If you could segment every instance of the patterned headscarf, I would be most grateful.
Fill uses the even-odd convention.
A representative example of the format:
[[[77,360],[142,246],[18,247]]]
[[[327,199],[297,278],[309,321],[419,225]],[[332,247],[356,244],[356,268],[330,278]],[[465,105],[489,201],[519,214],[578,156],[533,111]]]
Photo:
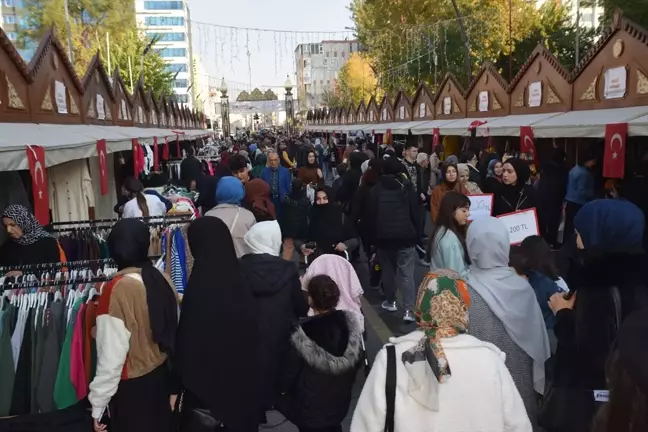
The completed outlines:
[[[451,370],[441,343],[441,338],[448,338],[467,332],[468,320],[468,310],[470,303],[470,299],[466,284],[456,272],[444,269],[440,269],[426,274],[419,288],[415,313],[417,325],[426,334],[416,346],[402,354],[402,359],[405,364],[426,361],[431,368],[439,383],[446,381],[451,375]]]
[[[42,227],[31,212],[24,205],[11,205],[4,209],[2,216],[4,218],[11,218],[21,229],[24,235],[19,238],[12,240],[21,245],[30,245],[35,243],[44,238],[51,237],[51,235],[46,231]]]

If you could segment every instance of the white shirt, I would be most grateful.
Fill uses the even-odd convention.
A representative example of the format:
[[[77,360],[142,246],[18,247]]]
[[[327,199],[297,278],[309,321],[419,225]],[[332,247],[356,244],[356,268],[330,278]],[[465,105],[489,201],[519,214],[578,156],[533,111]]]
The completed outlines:
[[[166,213],[166,207],[164,203],[157,197],[153,195],[148,194],[144,194],[147,204],[149,211],[149,217],[160,216],[164,216]],[[137,198],[133,198],[124,205],[123,218],[139,218],[144,217],[139,207],[137,202]]]
[[[505,354],[493,345],[479,340],[466,334],[440,340],[453,374],[446,382],[439,384],[429,367],[422,369],[426,376],[412,376],[401,360],[403,352],[413,347],[425,335],[420,331],[415,331],[399,338],[392,338],[396,351],[396,371],[395,432],[533,432],[521,397],[505,364]],[[387,361],[386,349],[382,349],[378,354],[363,389],[356,408],[350,430],[354,432],[383,432],[386,414],[385,386]],[[431,392],[436,392],[438,396],[438,412],[422,404]]]

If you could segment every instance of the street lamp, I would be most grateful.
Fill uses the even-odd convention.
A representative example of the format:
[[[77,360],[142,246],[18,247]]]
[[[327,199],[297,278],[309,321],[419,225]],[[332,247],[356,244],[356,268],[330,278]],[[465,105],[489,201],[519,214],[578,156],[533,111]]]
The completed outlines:
[[[286,131],[288,135],[291,135],[291,132],[294,120],[293,99],[292,91],[293,85],[290,79],[288,74],[285,82],[284,87],[286,91],[285,99],[286,121]]]
[[[223,76],[221,83],[220,89],[221,95],[221,120],[224,138],[229,138],[230,134],[229,106],[228,95],[227,96],[228,88]]]

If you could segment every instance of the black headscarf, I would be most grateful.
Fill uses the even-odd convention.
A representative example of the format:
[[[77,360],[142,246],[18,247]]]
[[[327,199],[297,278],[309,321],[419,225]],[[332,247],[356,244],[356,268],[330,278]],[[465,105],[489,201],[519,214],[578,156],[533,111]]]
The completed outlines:
[[[228,430],[239,432],[257,431],[259,407],[257,389],[258,361],[256,357],[257,335],[257,324],[252,291],[242,280],[231,234],[224,222],[217,218],[203,217],[191,223],[188,230],[189,245],[195,261],[185,292],[177,339],[177,348],[174,363],[185,388],[199,399],[218,420],[222,420]]]
[[[343,221],[342,212],[342,207],[337,203],[332,200],[333,193],[330,187],[322,187],[329,199],[328,204],[319,205],[315,204],[311,207],[309,226],[309,240],[315,241],[320,249],[325,253],[332,253],[335,245],[352,237],[347,226]]]
[[[176,332],[178,320],[178,304],[174,290],[162,273],[153,266],[148,256],[150,240],[150,233],[147,225],[136,219],[122,219],[114,225],[108,237],[107,242],[110,255],[116,263],[119,270],[131,267],[140,268],[143,282],[145,286],[149,316],[153,339],[159,346],[161,351],[170,354],[174,349]]]
[[[504,183],[500,184],[501,195],[510,202],[514,202],[518,197],[527,184],[530,177],[530,169],[528,164],[524,161],[518,158],[508,158],[505,163],[511,164],[515,171],[518,179],[514,185],[508,185]]]

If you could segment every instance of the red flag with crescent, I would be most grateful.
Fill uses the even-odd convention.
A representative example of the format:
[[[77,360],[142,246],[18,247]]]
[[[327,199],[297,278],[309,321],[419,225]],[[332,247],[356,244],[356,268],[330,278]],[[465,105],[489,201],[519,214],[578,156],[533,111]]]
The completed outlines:
[[[165,142],[163,146],[163,152],[162,156],[163,160],[168,160],[169,158],[169,150],[168,137],[165,137]]]
[[[36,218],[41,225],[48,225],[50,221],[49,212],[49,199],[48,186],[44,148],[40,146],[27,146],[26,150],[29,168],[32,180],[32,186],[34,205],[34,214]]]
[[[618,123],[616,124],[607,124],[605,131],[605,148],[603,162],[603,176],[607,178],[617,178],[621,179],[624,177],[625,165],[626,143],[628,123]]]
[[[153,155],[154,171],[159,171],[159,155],[158,142],[157,137],[153,137]]]
[[[534,141],[534,137],[533,130],[531,126],[520,126],[520,149],[521,153],[529,154],[529,160],[536,160],[536,151]]]
[[[134,172],[134,177],[138,177],[139,176],[138,161],[139,156],[138,151],[139,143],[137,138],[133,138],[132,141],[133,166]]]
[[[97,149],[97,154],[99,163],[100,177],[100,192],[102,196],[108,194],[107,166],[107,160],[106,141],[103,139],[97,141],[96,145]]]
[[[433,151],[440,143],[440,128],[433,128],[432,137],[433,147]]]

